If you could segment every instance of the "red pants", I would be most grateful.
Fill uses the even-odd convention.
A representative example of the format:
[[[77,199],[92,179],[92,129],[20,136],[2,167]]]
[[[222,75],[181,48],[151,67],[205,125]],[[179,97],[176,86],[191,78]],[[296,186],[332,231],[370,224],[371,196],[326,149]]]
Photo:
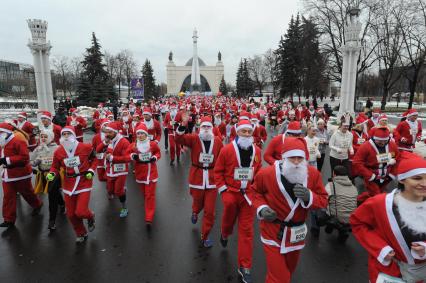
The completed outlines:
[[[243,195],[239,192],[226,191],[221,194],[224,207],[221,231],[224,238],[226,238],[232,234],[234,225],[237,218],[238,218],[238,261],[239,267],[251,268],[252,264],[253,242],[253,230],[255,211],[253,207],[249,205]]]
[[[126,181],[127,175],[120,175],[122,176],[112,177],[107,177],[107,190],[108,194],[117,196],[118,197],[125,195],[126,188],[125,183],[126,185]]]
[[[300,251],[295,251],[284,254],[280,254],[280,248],[263,244],[263,246],[266,258],[267,264],[267,273],[265,283],[290,283],[291,277],[295,270],[300,256]]]
[[[145,221],[150,222],[152,222],[154,217],[156,204],[155,192],[156,190],[156,182],[151,182],[148,184],[138,184],[140,185],[140,189],[144,196],[145,212]]]
[[[31,178],[21,180],[12,182],[2,182],[3,190],[4,191],[3,198],[3,205],[2,209],[4,221],[9,222],[16,222],[16,201],[17,197],[16,193],[19,192],[28,204],[33,208],[39,208],[42,204],[41,200],[34,194]]]
[[[379,186],[376,182],[372,182],[365,180],[365,183],[364,181],[366,191],[360,194],[359,195],[357,198],[358,203],[360,204],[362,203],[370,197],[372,197],[378,194],[385,192],[387,186],[389,182],[390,181],[385,181]]]
[[[99,180],[101,182],[106,182],[107,180],[106,172],[105,168],[97,168],[98,181]]]
[[[82,219],[92,219],[94,216],[93,212],[88,208],[89,204],[91,191],[84,192],[74,195],[70,196],[64,193],[64,198],[66,209],[66,213],[69,220],[72,225],[75,232],[78,237],[85,235],[87,232]]]
[[[168,137],[169,137],[169,141],[170,155],[171,160],[175,160],[175,154],[179,159],[181,152],[181,148],[180,144],[178,144],[175,140],[174,134],[169,134]],[[170,132],[170,129],[169,130]]]
[[[198,215],[204,208],[204,213],[202,223],[202,229],[201,236],[202,240],[208,239],[209,234],[214,224],[215,218],[215,208],[217,196],[217,189],[198,189],[190,188],[190,193],[193,199],[192,208],[192,212]]]

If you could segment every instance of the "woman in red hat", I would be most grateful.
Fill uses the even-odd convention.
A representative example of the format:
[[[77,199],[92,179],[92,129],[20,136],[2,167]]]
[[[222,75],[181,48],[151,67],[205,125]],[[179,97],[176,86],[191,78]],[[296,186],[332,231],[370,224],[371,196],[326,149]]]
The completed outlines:
[[[426,277],[426,160],[411,153],[404,152],[397,170],[398,175],[399,187],[388,194],[380,194],[374,197],[370,198],[354,211],[350,219],[354,236],[369,253],[368,262],[368,269],[370,282],[405,282],[410,283],[425,282]]]

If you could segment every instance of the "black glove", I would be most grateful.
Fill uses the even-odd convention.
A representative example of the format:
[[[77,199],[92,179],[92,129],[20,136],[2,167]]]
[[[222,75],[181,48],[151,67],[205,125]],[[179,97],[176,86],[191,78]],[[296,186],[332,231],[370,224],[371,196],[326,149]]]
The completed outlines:
[[[259,213],[262,218],[266,221],[269,222],[273,222],[277,217],[277,216],[276,212],[269,207],[263,207],[265,208],[261,209],[260,213]]]
[[[6,157],[2,157],[4,158],[0,158],[0,165],[5,165],[6,167],[7,163]]]
[[[133,160],[135,161],[139,161],[139,155],[137,154],[133,154],[132,157]]]
[[[37,174],[38,172],[38,170],[33,168],[32,171],[33,174]]]
[[[299,198],[305,202],[309,202],[310,198],[310,193],[309,189],[300,184],[296,184],[293,190],[294,193],[297,198]]]
[[[150,159],[151,164],[152,163],[157,161],[157,158],[154,156],[153,155]]]

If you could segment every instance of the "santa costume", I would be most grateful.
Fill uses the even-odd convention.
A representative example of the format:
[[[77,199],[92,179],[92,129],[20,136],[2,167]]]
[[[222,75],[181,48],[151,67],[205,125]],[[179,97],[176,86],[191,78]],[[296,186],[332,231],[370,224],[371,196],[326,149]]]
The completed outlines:
[[[197,222],[199,213],[204,209],[201,237],[202,242],[205,247],[211,247],[212,243],[209,238],[209,234],[214,224],[215,216],[215,209],[217,194],[217,190],[214,178],[214,168],[220,152],[223,146],[221,139],[213,135],[213,125],[210,117],[201,117],[200,134],[185,134],[185,126],[180,126],[176,132],[176,141],[191,149],[191,159],[192,163],[189,174],[189,183],[190,193],[193,199],[191,220],[194,225]]]
[[[175,130],[178,126],[178,125],[181,120],[181,112],[177,112],[176,104],[172,104],[170,107],[170,112],[166,112],[165,118],[163,122],[163,126],[168,129],[168,143],[170,146],[170,165],[173,165],[176,157],[178,162],[180,161],[181,148],[180,144],[176,143],[175,140]]]
[[[132,125],[132,118],[127,108],[124,108],[122,111],[120,120],[118,122],[120,123],[120,127],[119,130],[121,131],[121,135],[129,141],[129,142],[132,141],[133,130]]]
[[[400,150],[409,151],[413,151],[416,141],[420,141],[422,134],[422,126],[421,122],[417,119],[418,113],[415,109],[410,109],[407,113],[407,119],[399,123],[394,132],[395,134],[395,139],[397,143]]]
[[[259,116],[260,115],[252,114],[250,120],[254,128],[253,136],[255,144],[260,148],[262,149],[264,143],[266,142],[267,138],[267,133],[265,127],[259,123]]]
[[[308,230],[305,222],[308,216],[308,210],[326,208],[328,196],[323,185],[320,172],[314,167],[307,164],[305,143],[302,138],[288,137],[283,148],[283,162],[277,161],[272,165],[262,169],[255,177],[253,193],[253,204],[260,220],[261,240],[263,244],[267,262],[266,283],[289,283],[299,259],[300,251],[305,247],[305,240]],[[298,157],[304,160],[296,165],[290,159],[294,157]]]
[[[27,121],[27,114],[26,112],[22,112],[18,114],[18,118],[16,122],[16,127],[27,134],[28,138],[28,147],[29,151],[33,151],[37,145],[36,138],[36,131],[34,126],[31,122]]]
[[[152,141],[148,138],[149,134],[149,130],[143,122],[136,129],[135,133],[136,137],[136,141],[129,146],[126,153],[127,161],[133,160],[135,165],[134,167],[136,180],[140,187],[140,189],[144,196],[145,212],[145,219],[148,229],[150,228],[154,218],[156,203],[156,199],[155,195],[158,178],[158,174],[156,162],[160,159],[161,155],[160,149],[156,141]],[[139,134],[147,135],[143,141],[137,138]]]
[[[102,151],[101,153],[96,153],[96,161],[97,165],[96,167],[98,180],[101,182],[105,182],[107,181],[106,172],[106,164],[105,155]],[[97,148],[97,147],[105,141],[105,132],[104,134],[103,129],[110,121],[107,119],[100,119],[99,122],[99,133],[95,134],[92,140],[92,147],[94,151],[95,153]]]
[[[50,112],[46,111],[42,111],[39,115],[40,120],[41,118],[41,123],[39,123],[39,130],[42,131],[42,130],[51,131],[54,133],[54,139],[55,143],[59,145],[59,141],[61,136],[61,126],[52,123],[52,115]]]
[[[87,127],[87,123],[86,119],[79,115],[78,110],[78,109],[73,108],[71,109],[70,110],[71,114],[72,115],[67,117],[67,121],[65,125],[74,127],[76,135],[76,137],[79,142],[83,142],[83,129]]]
[[[154,141],[158,144],[161,140],[161,136],[162,132],[160,123],[155,119],[153,119],[151,109],[147,107],[146,106],[143,110],[143,114],[144,118],[143,122],[146,126],[148,130],[148,137],[150,141]]]
[[[33,209],[33,215],[37,215],[41,209],[42,203],[39,198],[35,195],[31,181],[32,175],[32,169],[30,163],[29,151],[26,143],[23,141],[16,138],[13,133],[13,127],[7,123],[0,123],[0,166],[3,168],[2,173],[3,201],[2,211],[4,220],[0,227],[6,227],[7,228],[13,226],[16,220],[16,202],[17,198],[16,194],[20,193],[25,200]]]

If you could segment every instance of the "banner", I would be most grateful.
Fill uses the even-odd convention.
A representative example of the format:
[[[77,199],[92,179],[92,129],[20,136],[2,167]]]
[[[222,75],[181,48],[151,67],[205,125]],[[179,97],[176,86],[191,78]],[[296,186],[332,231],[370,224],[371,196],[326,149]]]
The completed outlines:
[[[144,84],[142,76],[141,78],[136,78],[131,80],[131,89],[133,96],[133,98],[138,99],[142,99],[144,96]]]

